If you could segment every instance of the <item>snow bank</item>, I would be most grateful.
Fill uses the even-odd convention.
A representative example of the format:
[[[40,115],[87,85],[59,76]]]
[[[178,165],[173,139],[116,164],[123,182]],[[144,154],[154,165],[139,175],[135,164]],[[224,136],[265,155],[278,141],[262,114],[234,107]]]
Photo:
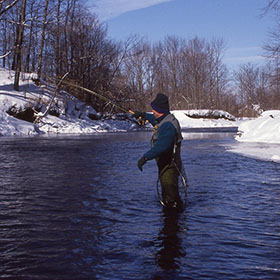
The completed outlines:
[[[0,136],[22,135],[33,135],[38,134],[38,131],[34,124],[24,121],[16,119],[10,116],[6,113],[0,110]]]
[[[41,119],[39,123],[35,124],[17,119],[7,114],[8,110],[18,111],[30,107],[39,109],[37,116],[44,115],[55,89],[47,85],[39,87],[32,82],[32,74],[21,74],[20,87],[19,92],[13,90],[14,72],[0,68],[0,135],[5,136],[17,135],[52,134],[64,133],[69,134],[128,131],[136,128],[136,124],[130,121],[118,120],[92,120],[91,116],[95,115],[98,116],[97,112],[91,107],[80,101],[71,95],[65,92],[61,92],[55,99],[53,107],[57,117],[49,114]],[[226,112],[217,110],[188,110],[184,111],[172,111],[181,124],[182,128],[237,127],[238,123],[234,121],[234,118]],[[208,116],[211,115],[211,120]]]
[[[273,111],[265,111],[260,117],[256,119],[243,122],[239,125],[238,132],[237,136],[234,138],[238,141],[229,148],[228,151],[237,153],[242,155],[269,161],[280,162],[280,112],[278,109]]]
[[[251,142],[237,142],[226,149],[230,152],[232,152],[243,155],[243,156],[250,157],[263,160],[271,161],[280,163],[280,145],[278,144],[265,143]]]
[[[60,117],[49,115],[43,117],[39,123],[35,124],[14,118],[6,113],[11,107],[20,108],[24,108],[32,106],[40,100],[42,114],[46,108],[48,103],[52,96],[52,92],[43,86],[37,87],[31,80],[32,76],[28,74],[22,74],[20,84],[20,92],[14,91],[13,86],[14,72],[0,68],[0,136],[24,135],[49,134],[60,134],[58,133],[74,134],[129,131],[136,128],[136,124],[130,121],[118,120],[92,120],[91,115],[98,115],[95,110],[67,93],[63,92],[55,99],[55,109]],[[280,162],[280,111],[268,111],[263,113],[259,118],[248,121],[239,121],[226,112],[218,110],[181,110],[172,112],[179,121],[182,128],[215,128],[238,127],[238,135],[234,138],[238,141],[227,150],[248,156]]]
[[[239,123],[238,121],[235,121],[233,116],[226,112],[219,110],[179,110],[177,111],[171,111],[178,120],[182,128],[217,128],[234,127],[238,127]],[[210,113],[214,116],[217,118],[209,118]],[[191,117],[191,116],[195,116],[196,117]]]
[[[243,142],[256,142],[271,143],[275,143],[280,144],[280,110],[275,110],[273,111],[265,111],[259,118],[241,123],[238,128],[238,135],[234,138],[238,141]]]
[[[38,131],[34,124],[25,121],[19,120],[7,114],[6,111],[10,108],[15,105],[19,106],[23,106],[27,103],[25,98],[27,93],[25,92],[18,92],[13,90],[13,80],[14,76],[13,72],[8,71],[0,67],[0,136],[23,135],[33,135],[38,134]],[[28,81],[22,75],[20,83],[20,87],[24,86],[24,85],[28,86]]]
[[[137,126],[129,121],[111,120],[97,121],[73,118],[72,119],[64,117],[59,118],[52,116],[48,116],[42,120],[38,125],[38,127],[41,133],[52,134],[88,134],[106,132],[125,132],[133,129]]]
[[[19,110],[31,107],[39,106],[42,111],[37,115],[42,115],[51,99],[54,89],[51,89],[44,85],[40,87],[36,86],[32,81],[32,74],[22,74],[20,81],[20,91],[18,92],[13,90],[14,72],[0,68],[0,136],[24,135],[49,134],[79,134],[88,133],[126,131],[132,129],[137,125],[129,121],[111,120],[106,120],[94,121],[90,116],[98,116],[97,112],[91,107],[80,101],[67,93],[62,91],[56,98],[53,106],[59,117],[54,116],[49,114],[41,119],[39,123],[35,124],[15,118],[9,115],[7,111],[13,107]]]

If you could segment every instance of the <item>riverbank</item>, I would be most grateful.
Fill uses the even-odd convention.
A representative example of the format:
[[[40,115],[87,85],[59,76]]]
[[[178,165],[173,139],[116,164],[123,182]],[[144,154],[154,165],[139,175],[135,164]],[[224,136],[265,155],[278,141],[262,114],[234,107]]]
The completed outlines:
[[[20,91],[18,92],[13,90],[13,84],[14,72],[0,68],[0,136],[11,136],[16,135],[21,136],[43,134],[85,134],[107,132],[122,132],[134,130],[139,128],[134,120],[130,118],[120,118],[100,119],[100,115],[91,107],[82,102],[66,92],[61,91],[55,97],[54,102],[50,104],[55,89],[48,85],[37,86],[33,81],[34,77],[32,74],[22,74],[20,82]],[[182,128],[225,128],[223,127],[237,128],[240,122],[226,112],[218,110],[186,110],[182,111],[172,111],[181,124]],[[28,118],[28,110],[35,107],[38,112],[36,116],[29,116],[29,121],[23,120]],[[25,112],[25,116],[22,120],[15,117],[20,112]],[[51,109],[48,114],[42,117],[46,111],[50,105],[51,105]],[[32,122],[37,117],[41,117],[36,124]]]
[[[0,136],[28,136],[44,134],[49,135],[67,135],[92,134],[110,132],[125,132],[137,130],[140,128],[130,116],[122,117],[121,116],[109,119],[100,119],[100,115],[91,107],[80,101],[66,92],[61,91],[56,95],[48,114],[42,117],[47,110],[50,105],[55,89],[48,85],[43,85],[39,87],[32,81],[34,77],[30,74],[22,74],[20,82],[20,91],[18,92],[13,90],[13,72],[0,68]],[[239,131],[234,139],[241,143],[232,148],[231,151],[255,157],[259,157],[270,160],[276,161],[280,161],[280,111],[268,111],[263,113],[259,118],[252,120],[240,120],[235,118],[226,112],[218,110],[182,110],[180,111],[171,111],[179,121],[183,130],[187,130],[198,129],[203,130],[212,129],[212,132],[222,130]],[[29,108],[35,108],[38,110],[37,115],[28,118],[41,117],[36,123],[16,118],[12,115],[22,111],[28,112]],[[241,144],[245,142],[262,143],[268,143],[268,148],[260,150],[260,146],[256,144],[252,146]]]
[[[259,159],[277,162],[280,162],[280,110],[274,110],[272,111],[266,111],[258,118],[244,122],[239,125],[237,134],[235,138],[238,142],[230,148],[230,151],[248,156]]]

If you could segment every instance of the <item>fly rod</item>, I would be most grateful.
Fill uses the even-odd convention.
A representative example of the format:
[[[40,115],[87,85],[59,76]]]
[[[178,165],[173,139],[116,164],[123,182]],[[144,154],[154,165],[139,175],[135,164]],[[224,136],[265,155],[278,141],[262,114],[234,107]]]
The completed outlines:
[[[102,100],[111,104],[122,111],[126,113],[130,113],[132,115],[136,114],[135,113],[135,112],[129,109],[123,107],[117,104],[117,103],[102,95],[79,85],[78,85],[64,81],[63,82],[63,83],[70,86],[74,86],[74,87],[85,91],[91,94],[96,96]],[[140,126],[144,126],[148,121],[141,117],[140,116],[137,120],[138,125]]]
[[[120,110],[125,113],[128,113],[134,115],[135,113],[135,112],[122,106],[118,105],[118,104],[107,97],[104,96],[89,89],[79,85],[63,80],[62,80],[60,84],[68,85],[87,92],[110,104],[111,104]],[[144,119],[140,117],[137,122],[140,126],[143,126],[145,124],[145,120]],[[50,79],[52,79],[51,77]]]
[[[104,96],[89,89],[66,81],[63,81],[62,84],[63,84],[75,87],[75,88],[80,89],[89,93],[110,104],[111,104],[120,110],[126,113],[134,114],[134,112],[133,111],[123,107],[119,105],[118,104],[107,97]]]

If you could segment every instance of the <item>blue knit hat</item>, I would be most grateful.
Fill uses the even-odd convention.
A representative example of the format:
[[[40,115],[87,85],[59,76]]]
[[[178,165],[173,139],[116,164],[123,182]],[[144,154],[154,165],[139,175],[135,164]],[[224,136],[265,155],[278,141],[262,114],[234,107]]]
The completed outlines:
[[[152,108],[156,111],[160,113],[165,113],[169,112],[169,103],[168,98],[165,94],[161,93],[158,93],[156,97],[150,104]]]

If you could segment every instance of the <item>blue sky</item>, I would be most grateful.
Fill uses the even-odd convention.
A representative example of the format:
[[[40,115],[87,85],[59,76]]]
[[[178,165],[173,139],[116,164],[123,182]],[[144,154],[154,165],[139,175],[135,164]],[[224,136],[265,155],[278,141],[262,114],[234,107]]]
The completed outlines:
[[[175,35],[188,40],[196,36],[210,41],[214,38],[223,39],[225,44],[226,49],[224,61],[230,69],[234,69],[239,65],[250,62],[256,64],[262,64],[265,59],[261,56],[265,53],[262,48],[268,41],[268,33],[275,24],[272,15],[260,16],[268,0],[95,0],[93,10],[108,27],[108,35],[112,38],[118,40],[124,40],[134,33],[147,39],[152,42],[156,42],[163,39],[168,35]]]

